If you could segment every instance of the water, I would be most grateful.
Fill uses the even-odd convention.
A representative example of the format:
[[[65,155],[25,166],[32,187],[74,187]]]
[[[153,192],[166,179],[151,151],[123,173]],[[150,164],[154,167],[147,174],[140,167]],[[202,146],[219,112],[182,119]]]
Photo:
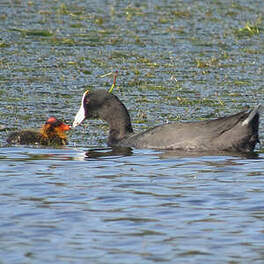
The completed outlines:
[[[263,1],[129,1],[19,1],[0,1],[0,209],[0,263],[121,263],[263,263],[264,255],[263,203],[264,157],[262,145],[257,147],[255,155],[243,155],[227,153],[179,153],[162,151],[126,149],[112,150],[106,146],[107,126],[100,120],[90,120],[69,133],[69,145],[61,148],[27,146],[6,146],[6,138],[9,131],[41,126],[48,116],[54,115],[68,123],[72,122],[79,105],[83,91],[87,89],[110,89],[113,77],[101,77],[108,72],[119,71],[115,93],[129,109],[135,132],[167,121],[204,119],[234,113],[248,106],[252,107],[263,103],[263,53]],[[263,117],[261,117],[260,138],[263,142]]]
[[[254,157],[250,159],[239,156],[178,156],[174,153],[145,150],[135,150],[128,154],[120,153],[109,155],[109,149],[88,152],[84,149],[67,148],[58,150],[26,148],[1,148],[0,176],[1,182],[0,192],[1,196],[1,258],[4,263],[43,263],[48,261],[59,263],[174,263],[175,259],[181,263],[225,263],[233,261],[235,263],[261,263],[263,259],[263,217],[264,213],[263,200],[263,157]]]

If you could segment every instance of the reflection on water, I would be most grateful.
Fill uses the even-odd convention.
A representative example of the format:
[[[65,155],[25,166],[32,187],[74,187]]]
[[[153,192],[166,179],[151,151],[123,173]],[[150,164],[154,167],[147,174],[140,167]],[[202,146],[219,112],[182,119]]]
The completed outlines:
[[[88,150],[85,154],[88,159],[103,158],[109,157],[112,159],[114,156],[115,158],[118,157],[129,156],[133,154],[132,148],[126,147],[113,147],[115,148],[110,148],[104,149],[106,148],[98,149],[92,149]]]
[[[243,156],[231,155],[178,155],[172,152],[145,150],[117,149],[86,149],[65,147],[61,149],[13,147],[0,149],[0,172],[1,218],[0,227],[1,255],[7,263],[18,263],[35,260],[42,263],[48,261],[60,263],[66,262],[119,263],[129,263],[170,262],[176,258],[183,263],[193,262],[198,263],[222,263],[234,260],[239,263],[251,260],[259,260],[263,258],[262,249],[263,231],[262,219],[264,214],[263,199],[263,154],[249,159]]]

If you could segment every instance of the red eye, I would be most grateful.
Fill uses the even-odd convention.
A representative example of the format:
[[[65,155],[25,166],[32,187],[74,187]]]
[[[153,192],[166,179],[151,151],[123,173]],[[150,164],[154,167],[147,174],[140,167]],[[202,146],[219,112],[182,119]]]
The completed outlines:
[[[86,97],[85,100],[85,104],[89,104],[90,102],[90,98]]]

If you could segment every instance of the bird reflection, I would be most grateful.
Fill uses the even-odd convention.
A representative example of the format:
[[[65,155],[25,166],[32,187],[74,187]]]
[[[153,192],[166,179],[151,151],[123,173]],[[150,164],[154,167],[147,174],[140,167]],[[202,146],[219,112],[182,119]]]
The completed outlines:
[[[110,158],[117,157],[121,157],[134,155],[133,154],[132,148],[126,147],[115,147],[113,148],[105,148],[91,149],[85,153],[85,159],[94,159],[112,157]]]

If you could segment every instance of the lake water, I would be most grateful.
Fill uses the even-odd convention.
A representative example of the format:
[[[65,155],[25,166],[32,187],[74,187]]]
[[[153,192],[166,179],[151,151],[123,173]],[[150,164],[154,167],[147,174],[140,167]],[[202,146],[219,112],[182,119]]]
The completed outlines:
[[[70,124],[79,106],[82,94],[87,89],[110,89],[113,77],[103,75],[115,70],[119,71],[115,93],[122,100],[129,110],[135,130],[139,131],[164,122],[182,120],[197,120],[235,113],[248,106],[252,107],[263,102],[264,45],[263,1],[123,1],[112,0],[106,1],[4,1],[0,5],[0,124],[2,128],[0,132],[0,264],[43,263],[222,263],[264,263],[264,203],[264,157],[262,145],[258,146],[254,155],[243,155],[228,153],[179,153],[168,151],[106,148],[107,126],[101,120],[90,120],[68,133],[69,145],[59,148],[28,146],[6,146],[6,138],[9,131],[41,126],[48,116],[54,115]],[[264,123],[261,116],[259,140],[263,141]]]

